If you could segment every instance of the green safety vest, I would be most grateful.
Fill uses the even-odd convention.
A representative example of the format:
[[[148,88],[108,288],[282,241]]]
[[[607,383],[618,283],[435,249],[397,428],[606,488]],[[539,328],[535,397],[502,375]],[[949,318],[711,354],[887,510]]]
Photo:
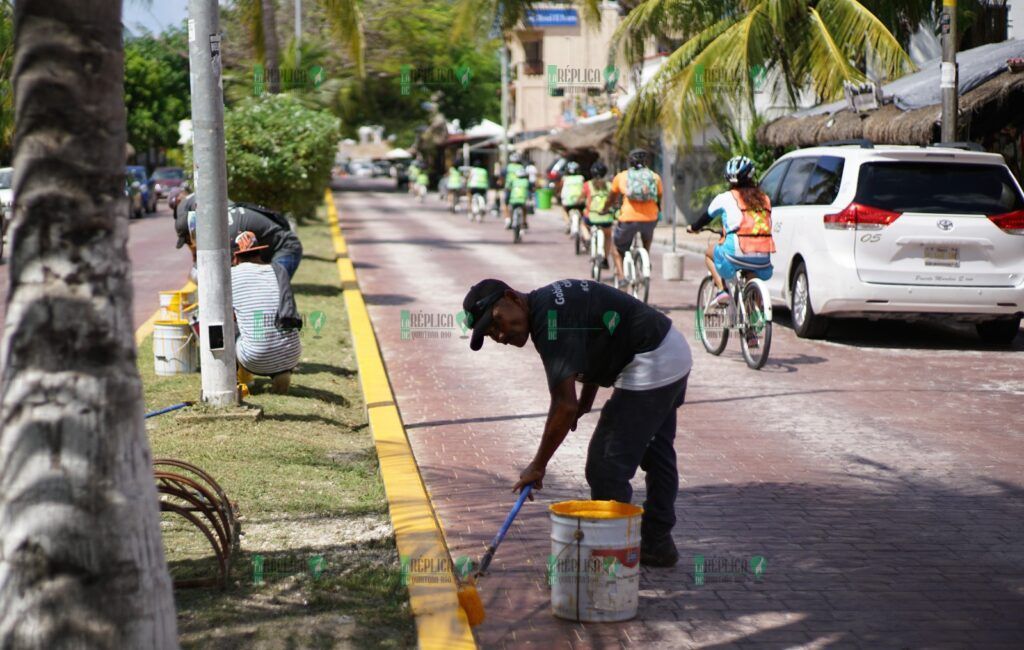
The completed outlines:
[[[469,175],[469,187],[472,189],[488,189],[489,185],[489,178],[486,169],[479,167],[471,167]]]
[[[519,171],[524,169],[523,165],[519,163],[509,163],[505,171],[505,176],[506,180],[510,183],[516,178]]]
[[[449,170],[448,177],[447,188],[456,190],[461,188],[463,181],[461,173],[457,168],[454,167]]]
[[[426,186],[429,184],[429,175],[425,172],[420,172],[417,176],[416,180],[416,184]]]
[[[529,197],[530,184],[528,179],[524,178],[516,178],[511,181],[509,197],[509,205],[522,205],[526,203]]]
[[[590,193],[590,197],[588,207],[588,218],[591,223],[599,225],[610,224],[614,221],[614,213],[608,206],[610,195],[610,184],[605,182],[603,190],[597,190],[594,185],[593,181],[587,181],[586,185]]]
[[[583,201],[583,195],[584,177],[581,175],[564,176],[561,192],[561,200],[563,205],[580,205]]]

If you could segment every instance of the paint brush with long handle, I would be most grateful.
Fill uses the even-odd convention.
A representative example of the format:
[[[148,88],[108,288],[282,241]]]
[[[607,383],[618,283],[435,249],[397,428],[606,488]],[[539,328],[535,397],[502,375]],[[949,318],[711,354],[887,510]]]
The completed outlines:
[[[486,618],[483,604],[476,586],[476,580],[484,576],[491,562],[498,547],[506,535],[512,523],[533,488],[531,483],[522,488],[519,496],[514,506],[507,516],[501,528],[490,544],[480,562],[479,568],[471,578],[461,584],[458,589],[458,597],[460,604],[465,612],[471,626],[476,626]]]

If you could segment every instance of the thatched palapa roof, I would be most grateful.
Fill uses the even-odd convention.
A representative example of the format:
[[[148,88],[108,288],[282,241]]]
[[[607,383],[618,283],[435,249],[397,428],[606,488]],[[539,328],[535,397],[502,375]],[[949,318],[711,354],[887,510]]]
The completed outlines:
[[[799,111],[762,126],[756,136],[763,144],[780,147],[807,147],[830,141],[864,138],[879,144],[927,145],[938,141],[941,128],[941,101],[938,64],[934,61],[923,65],[921,71],[882,86],[883,106],[857,114],[843,101]],[[1024,125],[1024,72],[1011,72],[1005,63],[1008,58],[1024,56],[1024,42],[1013,40],[979,47],[960,53],[958,141],[977,140],[1010,124]]]

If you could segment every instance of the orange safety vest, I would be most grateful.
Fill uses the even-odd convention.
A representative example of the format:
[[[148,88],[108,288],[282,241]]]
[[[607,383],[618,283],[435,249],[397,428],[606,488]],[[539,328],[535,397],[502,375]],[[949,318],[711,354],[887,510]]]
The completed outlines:
[[[745,254],[763,254],[776,252],[772,232],[771,212],[770,199],[765,195],[760,195],[766,208],[753,208],[748,204],[744,192],[739,189],[733,189],[731,192],[742,214],[742,219],[740,227],[736,233],[741,251]],[[746,191],[759,191],[753,187]]]

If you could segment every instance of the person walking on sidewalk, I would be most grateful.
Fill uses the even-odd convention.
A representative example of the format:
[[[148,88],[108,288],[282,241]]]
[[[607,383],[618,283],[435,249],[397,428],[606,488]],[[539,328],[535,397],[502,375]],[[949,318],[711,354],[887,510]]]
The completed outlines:
[[[470,349],[479,351],[486,336],[501,344],[524,347],[531,338],[545,368],[551,402],[539,447],[512,490],[520,490],[529,483],[541,490],[549,460],[582,416],[590,411],[599,387],[615,387],[602,409],[588,448],[585,473],[592,499],[631,502],[632,493],[630,482],[638,467],[644,469],[647,491],[641,527],[641,564],[669,568],[678,562],[678,552],[670,534],[676,522],[675,507],[679,480],[674,447],[677,408],[683,404],[692,361],[689,345],[667,316],[626,294],[602,284],[584,280],[560,280],[525,294],[496,279],[486,279],[473,286],[466,295],[462,306],[472,329]],[[578,396],[575,383],[583,384]]]
[[[636,149],[629,153],[628,160],[629,168],[617,174],[613,179],[611,186],[610,201],[613,206],[620,207],[617,224],[614,229],[614,258],[616,269],[615,285],[620,286],[624,278],[622,260],[625,251],[629,249],[637,232],[640,233],[644,248],[650,252],[654,231],[658,221],[663,190],[662,181],[659,175],[648,168],[648,156],[646,150]]]

